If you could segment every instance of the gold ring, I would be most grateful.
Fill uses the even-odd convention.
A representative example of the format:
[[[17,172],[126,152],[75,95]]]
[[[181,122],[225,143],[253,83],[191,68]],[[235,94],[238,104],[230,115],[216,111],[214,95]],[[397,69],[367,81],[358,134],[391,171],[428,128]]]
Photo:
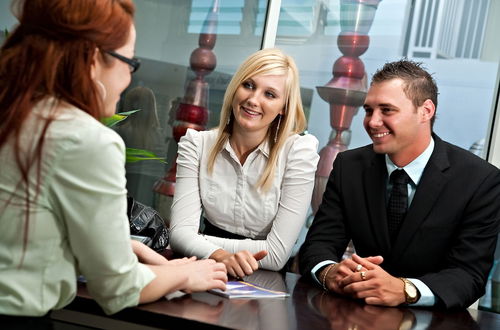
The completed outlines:
[[[365,279],[366,281],[366,271],[361,271],[363,272],[360,272],[361,279],[364,281]]]
[[[357,272],[361,271],[362,267],[362,265],[360,264],[358,264],[355,269],[356,273]]]

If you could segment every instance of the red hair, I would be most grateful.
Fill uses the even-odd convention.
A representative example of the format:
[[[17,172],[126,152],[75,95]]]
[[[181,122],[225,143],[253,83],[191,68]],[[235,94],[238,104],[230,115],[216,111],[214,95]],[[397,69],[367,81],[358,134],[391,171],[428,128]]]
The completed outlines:
[[[40,185],[40,169],[42,153],[46,132],[53,118],[41,123],[43,129],[32,154],[22,154],[20,146],[20,137],[23,125],[37,102],[50,95],[60,101],[64,101],[86,112],[95,118],[99,118],[104,111],[95,82],[91,79],[91,69],[96,49],[105,51],[114,50],[124,45],[128,39],[135,9],[131,0],[18,0],[13,3],[12,7],[18,18],[19,24],[10,34],[0,50],[0,149],[13,138],[14,154],[25,188],[26,215],[24,241],[26,246],[29,221],[29,209],[30,199],[28,185],[28,174],[31,167],[36,166],[37,180],[37,196]]]

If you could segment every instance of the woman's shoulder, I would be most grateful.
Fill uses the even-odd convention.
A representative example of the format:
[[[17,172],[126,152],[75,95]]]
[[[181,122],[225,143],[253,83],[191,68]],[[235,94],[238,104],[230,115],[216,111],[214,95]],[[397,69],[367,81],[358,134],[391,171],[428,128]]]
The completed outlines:
[[[218,129],[207,130],[203,131],[199,131],[192,129],[187,129],[186,134],[181,137],[179,145],[192,144],[199,147],[206,146],[210,146],[214,144],[217,138],[218,133]]]
[[[319,160],[318,149],[318,141],[316,137],[310,134],[294,134],[288,138],[283,149],[284,154],[283,154],[286,159],[287,166],[293,167],[297,166],[301,168],[308,168],[314,172],[316,168],[317,164]]]
[[[194,129],[188,128],[185,135],[180,139],[197,140],[204,140],[202,141],[210,140],[214,140],[217,138],[218,130],[217,128],[209,130],[199,131]]]
[[[124,148],[124,143],[120,136],[113,130],[109,128],[93,117],[79,108],[69,105],[59,107],[56,118],[52,123],[50,127],[50,138],[62,144],[64,148],[71,149],[91,149],[110,144],[115,144],[120,148]]]
[[[317,139],[314,135],[306,133],[302,133],[304,134],[293,134],[287,138],[287,139],[284,145],[285,149],[308,149],[312,150],[317,151],[319,143]]]

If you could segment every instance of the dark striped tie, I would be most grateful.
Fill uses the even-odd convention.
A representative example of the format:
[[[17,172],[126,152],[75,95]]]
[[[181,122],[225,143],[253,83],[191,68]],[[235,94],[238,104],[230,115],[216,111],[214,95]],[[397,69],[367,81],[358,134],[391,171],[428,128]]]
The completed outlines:
[[[406,214],[408,207],[408,190],[407,185],[411,180],[405,171],[401,169],[393,171],[390,177],[390,181],[392,184],[392,188],[387,209],[388,226],[391,242],[394,242]]]

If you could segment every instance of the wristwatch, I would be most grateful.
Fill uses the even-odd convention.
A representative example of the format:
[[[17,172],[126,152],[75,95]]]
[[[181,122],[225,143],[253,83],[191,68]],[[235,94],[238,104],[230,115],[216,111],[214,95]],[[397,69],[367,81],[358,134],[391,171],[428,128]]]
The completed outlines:
[[[404,283],[405,303],[408,304],[412,304],[416,303],[419,299],[420,298],[420,294],[418,290],[414,284],[406,278],[400,278]]]

